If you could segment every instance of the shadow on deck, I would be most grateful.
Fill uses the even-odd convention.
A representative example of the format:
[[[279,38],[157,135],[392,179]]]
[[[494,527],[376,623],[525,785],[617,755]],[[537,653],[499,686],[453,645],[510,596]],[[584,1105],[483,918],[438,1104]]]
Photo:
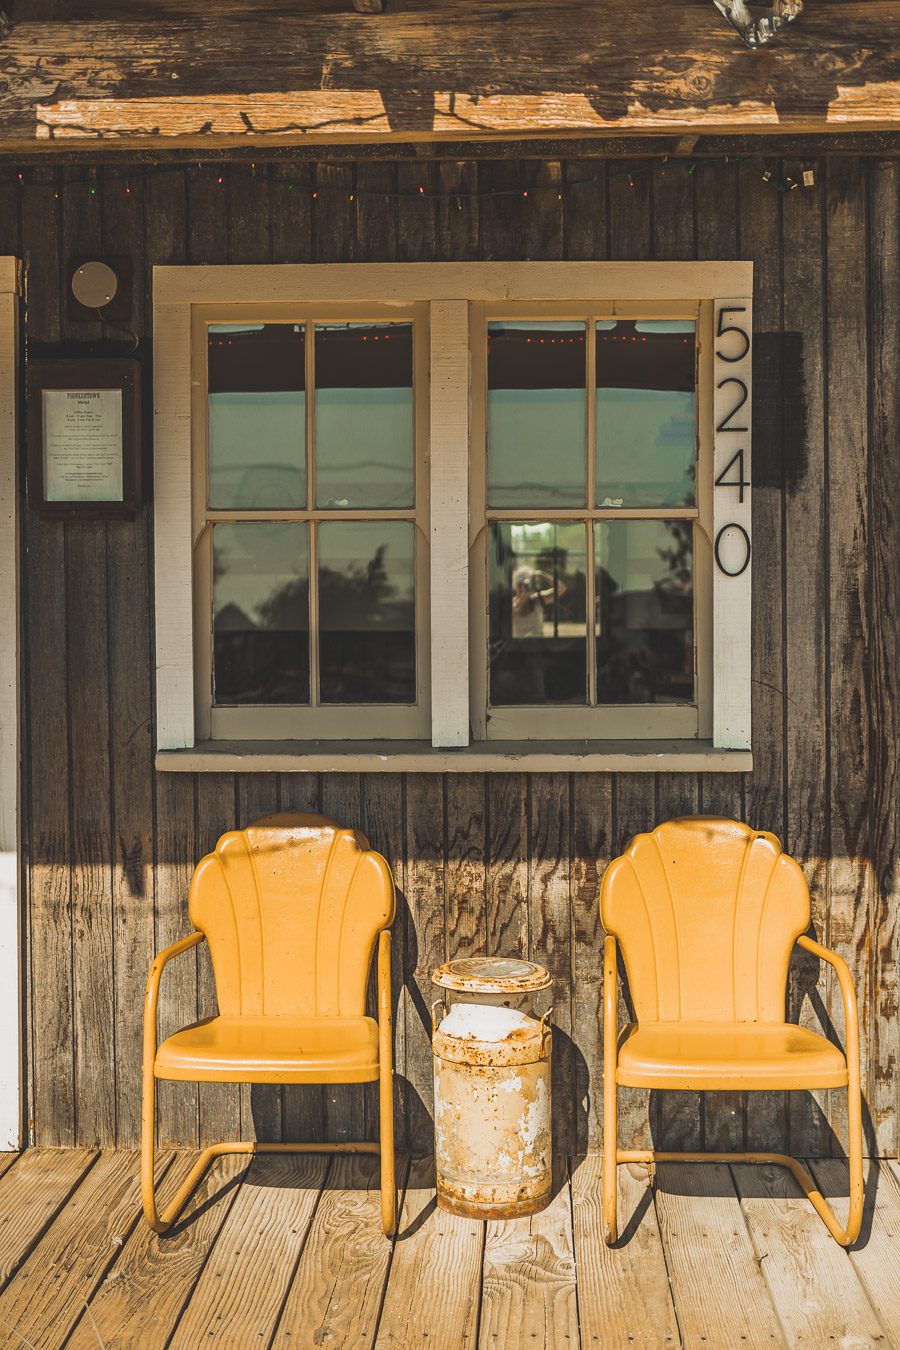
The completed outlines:
[[[432,1347],[436,1350],[521,1347],[731,1347],[900,1344],[900,1167],[896,1162],[871,1163],[867,1179],[867,1214],[861,1241],[848,1254],[833,1242],[787,1173],[775,1167],[660,1165],[654,1184],[643,1167],[619,1167],[622,1238],[612,1251],[601,1241],[600,1160],[596,1154],[561,1165],[551,1207],[533,1218],[485,1224],[449,1216],[436,1208],[430,1162],[401,1160],[402,1212],[395,1244],[381,1237],[376,1159],[361,1157],[278,1156],[222,1159],[214,1166],[173,1235],[158,1240],[139,1218],[137,1155],[129,1152],[37,1149],[0,1157],[0,1346],[59,1347],[275,1347]],[[831,1159],[811,1162],[814,1176],[842,1213],[847,1205],[846,1165]],[[169,1152],[160,1158],[163,1199],[191,1165],[189,1155]]]

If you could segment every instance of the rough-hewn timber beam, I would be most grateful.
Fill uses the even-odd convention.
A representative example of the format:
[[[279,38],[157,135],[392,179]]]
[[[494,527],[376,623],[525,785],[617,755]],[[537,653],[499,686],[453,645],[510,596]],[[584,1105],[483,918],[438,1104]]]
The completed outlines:
[[[841,0],[809,6],[787,42],[750,52],[706,0],[605,1],[602,5],[564,1],[448,0],[437,8],[404,11],[399,0],[373,25],[352,13],[254,14],[252,22],[226,14],[166,20],[17,24],[0,47],[0,149],[48,148],[61,140],[70,148],[100,140],[124,146],[215,146],[254,141],[303,142],[458,139],[603,134],[790,133],[889,128],[900,124],[900,0]]]
[[[359,13],[371,14],[382,13],[385,7],[385,0],[352,0],[352,4],[355,11]]]

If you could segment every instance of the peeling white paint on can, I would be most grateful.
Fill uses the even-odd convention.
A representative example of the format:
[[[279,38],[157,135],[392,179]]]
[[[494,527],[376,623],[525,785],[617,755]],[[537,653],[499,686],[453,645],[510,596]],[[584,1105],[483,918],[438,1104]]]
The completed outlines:
[[[546,1023],[511,1007],[468,1002],[456,1003],[434,1032],[435,1130],[438,1206],[469,1217],[494,1218],[535,1213],[550,1202],[552,1177],[551,1098],[551,1032]]]

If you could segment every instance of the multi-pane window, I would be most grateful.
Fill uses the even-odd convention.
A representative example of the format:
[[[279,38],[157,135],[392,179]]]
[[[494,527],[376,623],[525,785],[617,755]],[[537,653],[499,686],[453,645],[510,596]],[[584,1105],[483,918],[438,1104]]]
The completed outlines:
[[[698,307],[691,312],[662,317],[638,310],[613,317],[594,313],[561,317],[481,313],[475,335],[475,401],[484,410],[477,422],[471,473],[484,525],[484,553],[474,570],[473,585],[486,588],[484,655],[475,652],[477,693],[472,708],[489,738],[699,735],[707,690],[705,664],[697,657],[698,630],[708,626],[709,588],[698,573],[708,560],[697,475],[706,449],[699,427]]]
[[[335,736],[418,735],[428,732],[425,557],[427,493],[419,468],[423,454],[422,418],[416,384],[422,362],[421,319],[413,312],[405,316],[348,318],[311,313],[288,321],[221,321],[206,324],[206,450],[195,485],[198,546],[198,656],[207,666],[197,712],[207,717],[212,736]]]
[[[243,741],[234,754],[271,756],[277,742],[365,743],[407,741],[399,756],[480,748],[482,767],[527,755],[584,762],[594,752],[639,756],[645,766],[689,754],[750,749],[752,270],[745,262],[372,264],[159,269],[155,283],[157,718],[161,751]],[[502,742],[546,742],[528,751]]]

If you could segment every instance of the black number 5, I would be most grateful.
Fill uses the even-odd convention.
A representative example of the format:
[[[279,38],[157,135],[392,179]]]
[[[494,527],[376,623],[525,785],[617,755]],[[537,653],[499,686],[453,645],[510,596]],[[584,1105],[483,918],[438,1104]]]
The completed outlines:
[[[716,349],[716,357],[729,363],[735,363],[744,359],[750,350],[750,338],[746,330],[736,325],[726,325],[723,321],[726,315],[734,313],[746,313],[746,307],[740,306],[724,306],[719,310],[716,337],[722,337],[732,333],[743,339],[743,348],[735,355],[726,355],[720,349]]]

